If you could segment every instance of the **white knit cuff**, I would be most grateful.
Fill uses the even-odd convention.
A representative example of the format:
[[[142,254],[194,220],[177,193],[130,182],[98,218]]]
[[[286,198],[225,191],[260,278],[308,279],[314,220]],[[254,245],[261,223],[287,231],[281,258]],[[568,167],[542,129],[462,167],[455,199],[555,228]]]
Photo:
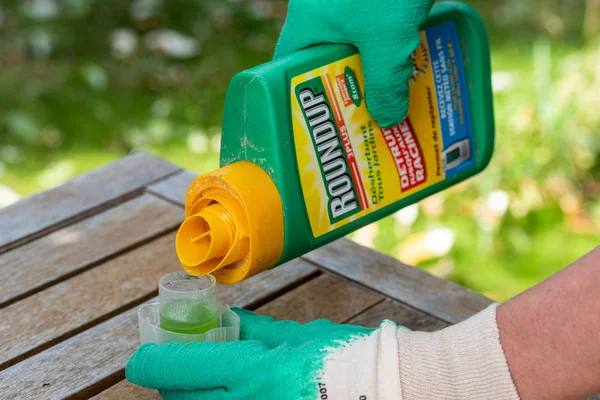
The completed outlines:
[[[463,399],[518,400],[519,396],[509,371],[508,366],[499,338],[499,331],[496,320],[496,310],[499,304],[493,304],[483,311],[463,322],[434,333],[415,332],[399,329],[397,334],[400,365],[400,375],[402,390],[402,400],[445,399]]]

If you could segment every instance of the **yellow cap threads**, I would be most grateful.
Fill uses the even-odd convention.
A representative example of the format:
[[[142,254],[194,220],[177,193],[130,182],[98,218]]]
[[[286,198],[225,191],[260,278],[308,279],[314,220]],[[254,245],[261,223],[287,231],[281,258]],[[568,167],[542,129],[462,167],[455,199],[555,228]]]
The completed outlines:
[[[275,184],[264,170],[252,163],[245,161],[241,161],[199,177],[190,186],[186,199],[186,218],[179,229],[176,240],[176,250],[184,269],[191,275],[213,274],[219,283],[232,284],[270,268],[277,263],[283,250],[283,214],[281,200]]]

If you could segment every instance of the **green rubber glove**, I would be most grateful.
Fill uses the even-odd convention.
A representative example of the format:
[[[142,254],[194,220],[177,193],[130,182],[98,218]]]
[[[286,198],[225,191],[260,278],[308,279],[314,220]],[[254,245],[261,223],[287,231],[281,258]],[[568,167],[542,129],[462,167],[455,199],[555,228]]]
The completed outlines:
[[[420,26],[426,19],[434,0],[290,0],[287,18],[275,51],[276,58],[316,44],[331,43],[353,44],[361,53],[365,75],[365,100],[370,113],[379,125],[386,128],[401,123],[407,115],[408,107],[409,80],[414,68],[411,55],[421,43]]]
[[[329,399],[376,400],[397,400],[401,398],[400,377],[398,354],[397,326],[389,321],[384,321],[379,328],[371,329],[349,325],[340,325],[324,320],[318,320],[304,325],[290,321],[278,321],[266,316],[258,316],[246,310],[234,309],[241,319],[241,340],[237,342],[221,343],[192,343],[148,344],[142,345],[129,361],[126,368],[127,379],[134,383],[145,387],[158,389],[161,395],[168,400],[196,399],[209,400],[243,399],[280,400],[325,400]]]

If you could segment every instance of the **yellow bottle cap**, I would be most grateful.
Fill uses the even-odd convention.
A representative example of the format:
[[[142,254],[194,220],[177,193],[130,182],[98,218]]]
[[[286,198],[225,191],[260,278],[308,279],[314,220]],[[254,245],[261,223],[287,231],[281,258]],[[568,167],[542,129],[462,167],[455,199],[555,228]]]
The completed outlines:
[[[219,283],[230,284],[236,283],[274,266],[281,256],[284,243],[282,202],[279,193],[273,181],[265,171],[251,162],[240,161],[199,177],[193,182],[188,190],[185,207],[185,219],[179,229],[176,239],[176,250],[183,267],[190,275],[200,276],[213,274]]]

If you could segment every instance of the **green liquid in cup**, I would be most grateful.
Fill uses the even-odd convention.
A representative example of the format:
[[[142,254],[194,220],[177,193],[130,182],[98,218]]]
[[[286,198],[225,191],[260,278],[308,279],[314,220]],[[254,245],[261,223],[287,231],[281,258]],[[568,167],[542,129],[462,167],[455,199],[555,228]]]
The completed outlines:
[[[165,330],[183,334],[203,334],[210,330],[218,327],[218,319],[216,310],[189,300],[181,300],[167,303],[160,311],[160,327]]]

